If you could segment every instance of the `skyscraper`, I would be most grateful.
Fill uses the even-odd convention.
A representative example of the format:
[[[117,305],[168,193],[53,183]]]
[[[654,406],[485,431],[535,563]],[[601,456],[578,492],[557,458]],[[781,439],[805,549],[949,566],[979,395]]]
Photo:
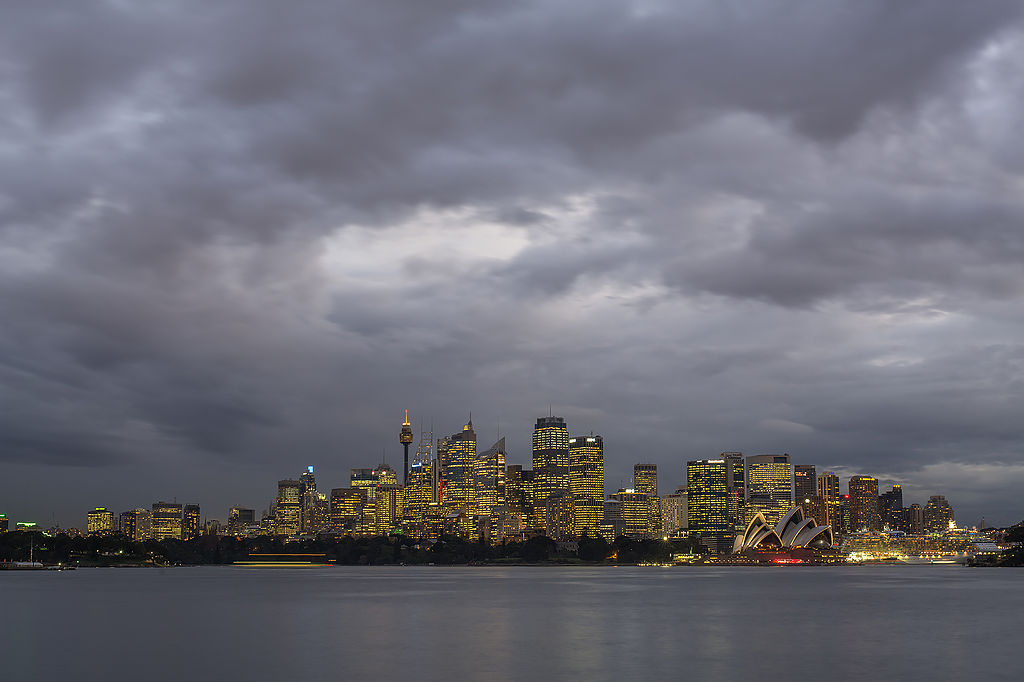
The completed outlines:
[[[662,532],[670,536],[675,535],[681,531],[688,529],[687,508],[687,488],[679,488],[675,494],[661,496]]]
[[[758,512],[762,513],[770,525],[777,524],[794,505],[793,482],[793,470],[788,453],[780,455],[756,455],[746,457],[745,481],[746,493],[746,519],[748,523]]]
[[[506,505],[506,461],[505,438],[501,438],[486,451],[478,455],[474,464],[474,469],[476,513],[481,516],[490,517],[494,507]]]
[[[569,493],[569,438],[565,422],[562,417],[549,416],[538,418],[534,429],[532,441],[532,458],[534,477],[534,504],[540,507],[546,499],[557,492]]]
[[[925,533],[942,533],[950,529],[954,522],[954,512],[944,496],[940,495],[932,495],[929,499],[923,510],[923,524]]]
[[[438,449],[443,468],[442,505],[446,513],[461,513],[472,517],[476,512],[476,482],[474,476],[476,454],[476,437],[471,418],[460,432],[439,440]]]
[[[851,532],[869,531],[874,532],[880,530],[880,517],[878,507],[878,482],[876,478],[865,476],[855,476],[850,479],[848,486],[850,498],[850,526]]]
[[[906,529],[907,534],[920,535],[924,533],[923,509],[920,504],[914,503],[905,509]]]
[[[660,509],[660,500],[658,496],[657,475],[657,464],[641,464],[634,464],[634,490],[638,493],[646,494],[648,498],[648,513],[649,517],[648,532],[654,534],[661,532],[662,525]]]
[[[883,529],[886,528],[893,531],[906,531],[906,517],[903,504],[902,490],[900,484],[894,484],[889,491],[882,493],[879,497],[879,502],[880,524]]]
[[[151,510],[139,508],[134,510],[127,511],[120,513],[120,529],[121,533],[131,540],[138,541],[149,539],[151,536],[151,518],[152,514]]]
[[[247,533],[249,527],[256,524],[255,510],[236,506],[229,509],[227,529],[229,533],[239,535]]]
[[[299,534],[301,527],[301,485],[298,480],[279,480],[274,519],[274,534],[291,536]]]
[[[182,525],[182,540],[191,540],[200,536],[201,520],[200,506],[197,504],[187,504],[183,506]]]
[[[367,502],[367,488],[348,487],[331,489],[330,516],[331,531],[337,534],[360,535],[365,527],[363,520],[364,508]]]
[[[520,516],[521,525],[526,525],[529,521],[530,510],[528,505],[529,499],[525,474],[521,465],[506,465],[506,498],[507,514]]]
[[[822,473],[818,478],[818,495],[821,499],[824,506],[827,524],[831,524],[835,533],[840,532],[839,515],[841,493],[839,476],[833,472]]]
[[[182,504],[159,502],[152,505],[151,524],[151,529],[153,540],[182,539]]]
[[[603,440],[601,436],[590,435],[569,438],[569,487],[573,502],[572,534],[578,538],[586,534],[597,536],[603,519],[604,499],[604,461]]]
[[[299,492],[300,496],[301,510],[300,527],[302,533],[314,533],[321,528],[315,527],[323,523],[318,523],[320,514],[318,509],[320,498],[317,489],[313,466],[309,465],[299,478],[300,488]]]
[[[817,491],[816,469],[814,465],[794,465],[794,496],[796,500],[800,500],[811,497],[816,495]]]
[[[736,532],[743,532],[746,526],[745,519],[745,504],[746,498],[745,475],[745,464],[742,452],[723,452],[719,457],[725,461],[727,476],[727,484],[729,491],[729,516]]]
[[[634,489],[621,489],[615,493],[608,496],[610,500],[621,502],[621,517],[624,522],[624,535],[638,537],[649,537],[651,533],[650,496],[646,493],[639,492]]]
[[[724,553],[732,548],[734,533],[734,526],[729,516],[729,491],[727,467],[725,458],[687,461],[688,522],[690,531],[697,534],[705,545],[714,553]]]

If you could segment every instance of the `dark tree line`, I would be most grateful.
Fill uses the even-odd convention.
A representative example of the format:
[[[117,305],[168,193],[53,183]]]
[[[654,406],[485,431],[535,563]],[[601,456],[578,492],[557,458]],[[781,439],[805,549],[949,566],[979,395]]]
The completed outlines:
[[[498,545],[467,541],[453,536],[445,536],[433,543],[399,535],[387,537],[342,537],[288,542],[274,537],[238,538],[231,536],[204,536],[191,540],[134,541],[120,535],[79,537],[60,534],[49,536],[37,531],[18,531],[0,534],[0,560],[28,560],[31,543],[34,558],[45,563],[85,566],[175,565],[224,565],[253,560],[253,555],[324,554],[322,561],[344,565],[426,564],[603,563],[631,564],[669,561],[674,553],[694,551],[699,548],[692,541],[633,540],[622,536],[611,544],[600,538],[584,538],[578,542],[578,551],[559,551],[557,543],[542,535],[520,542],[509,542]]]

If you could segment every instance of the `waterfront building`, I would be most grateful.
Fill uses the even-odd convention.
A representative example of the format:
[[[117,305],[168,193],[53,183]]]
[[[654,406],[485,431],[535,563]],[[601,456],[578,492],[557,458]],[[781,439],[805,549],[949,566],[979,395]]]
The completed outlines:
[[[855,476],[850,479],[848,486],[850,498],[850,532],[860,532],[865,531],[874,532],[880,530],[880,517],[878,509],[878,481],[875,477],[863,476]]]
[[[202,526],[200,507],[198,504],[187,504],[183,506],[182,521],[182,540],[191,540],[200,536]]]
[[[603,519],[604,497],[604,462],[603,439],[600,435],[588,435],[569,438],[569,489],[573,499],[573,510],[572,534],[577,537],[598,532]]]
[[[532,460],[534,480],[533,484],[535,505],[542,505],[547,498],[558,492],[569,493],[569,437],[564,418],[551,416],[537,419],[532,438]]]
[[[745,479],[746,495],[745,513],[749,521],[760,512],[770,524],[775,525],[794,506],[793,487],[793,468],[788,454],[780,455],[756,455],[746,457]]]
[[[461,432],[438,440],[438,452],[442,467],[441,502],[446,514],[463,513],[470,517],[475,514],[476,498],[476,485],[474,474],[476,454],[476,436],[471,418]]]
[[[696,533],[700,538],[702,543],[715,553],[725,553],[731,549],[735,533],[734,524],[729,515],[729,479],[725,458],[717,459],[691,460],[687,462],[688,521],[690,533]]]
[[[301,531],[301,485],[299,481],[289,479],[278,481],[278,492],[274,514],[274,534],[279,535],[294,536]]]
[[[112,534],[114,530],[114,514],[106,508],[98,507],[87,513],[87,532],[91,535],[103,535]]]
[[[816,467],[813,465],[805,465],[794,465],[793,469],[794,475],[794,499],[798,501],[807,498],[817,495]]]
[[[661,496],[662,532],[669,536],[675,536],[688,529],[687,510],[687,493],[686,488],[679,488],[674,494]]]
[[[153,503],[151,513],[151,532],[154,540],[182,539],[182,504],[161,502]]]
[[[495,507],[500,506],[504,507],[506,500],[506,453],[505,438],[502,437],[487,450],[477,456],[474,463],[475,499],[476,512],[479,516],[490,518]]]
[[[785,552],[807,548],[824,550],[832,547],[834,540],[831,527],[819,525],[813,519],[804,515],[802,506],[797,505],[785,514],[774,526],[767,522],[763,514],[757,514],[748,525],[743,534],[736,537],[733,548],[733,553],[754,551]]]
[[[658,495],[657,476],[657,464],[634,464],[634,492],[646,494],[648,498],[648,532],[656,534],[661,532],[662,525],[660,507],[660,499]]]
[[[817,487],[817,495],[821,498],[825,508],[826,522],[832,525],[834,531],[841,532],[839,520],[840,516],[839,510],[841,497],[839,476],[833,472],[827,472],[818,476]]]
[[[359,535],[364,532],[366,527],[363,520],[364,516],[364,509],[367,504],[367,494],[368,488],[362,487],[350,487],[331,489],[330,518],[330,527],[332,532],[339,534]]]
[[[920,535],[924,533],[923,509],[920,504],[913,503],[905,510],[905,516],[906,532],[909,534]]]
[[[925,533],[942,533],[950,529],[954,523],[954,512],[944,496],[940,495],[932,495],[929,499],[923,510],[923,525]]]
[[[905,514],[903,503],[902,490],[900,484],[894,484],[889,491],[882,493],[879,498],[880,527],[884,530],[901,531],[906,531]]]

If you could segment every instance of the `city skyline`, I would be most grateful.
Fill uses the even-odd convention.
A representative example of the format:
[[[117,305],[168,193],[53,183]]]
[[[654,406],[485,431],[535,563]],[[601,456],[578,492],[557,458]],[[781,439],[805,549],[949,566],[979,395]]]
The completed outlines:
[[[1018,522],[1024,477],[1024,319],[1024,203],[1020,114],[1024,5],[1013,0],[919,2],[635,1],[382,3],[223,1],[215,14],[192,0],[146,3],[12,2],[0,27],[4,141],[0,156],[0,507],[40,520],[76,518],[84,508],[178,497],[212,509],[246,501],[269,481],[314,461],[327,479],[342,481],[349,468],[402,460],[393,425],[408,407],[412,424],[450,435],[472,409],[481,445],[506,434],[509,459],[526,464],[533,421],[551,405],[580,433],[601,433],[608,453],[607,481],[628,480],[635,462],[658,464],[662,483],[682,478],[682,463],[731,451],[790,454],[794,461],[903,484],[907,500],[942,492],[966,519]]]

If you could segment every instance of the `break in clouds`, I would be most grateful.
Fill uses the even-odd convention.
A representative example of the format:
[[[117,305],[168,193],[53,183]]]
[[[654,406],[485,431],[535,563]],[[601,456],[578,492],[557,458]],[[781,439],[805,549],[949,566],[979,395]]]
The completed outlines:
[[[1013,0],[881,2],[361,2],[181,1],[160,3],[7,0],[0,38],[0,512],[78,526],[92,505],[124,509],[170,498],[200,502],[212,518],[234,503],[265,507],[277,481],[315,463],[321,488],[347,485],[347,468],[398,460],[401,411],[441,435],[459,430],[471,411],[482,441],[507,433],[511,462],[528,464],[531,423],[551,406],[575,432],[605,436],[609,490],[627,482],[634,462],[656,462],[663,493],[683,482],[683,462],[727,450],[791,453],[795,462],[903,483],[908,503],[944,493],[965,523],[1018,521],[1024,473],[1024,319],[1024,155],[1019,108],[1024,96],[1022,6]]]

